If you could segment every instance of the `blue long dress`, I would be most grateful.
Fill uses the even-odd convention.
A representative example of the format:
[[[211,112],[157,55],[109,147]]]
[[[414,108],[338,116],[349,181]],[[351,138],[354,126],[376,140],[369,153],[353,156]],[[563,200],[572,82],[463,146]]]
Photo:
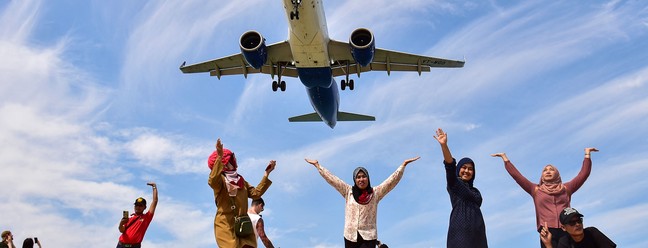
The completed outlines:
[[[460,167],[467,163],[475,164],[470,158],[462,158],[457,165],[455,158],[450,164],[444,162],[446,171],[447,187],[452,206],[452,211],[450,217],[448,234],[447,239],[447,248],[477,248],[488,247],[485,229],[485,225],[480,208],[482,202],[482,198],[478,189],[472,186],[476,173],[473,174],[473,178],[467,183],[458,178]]]

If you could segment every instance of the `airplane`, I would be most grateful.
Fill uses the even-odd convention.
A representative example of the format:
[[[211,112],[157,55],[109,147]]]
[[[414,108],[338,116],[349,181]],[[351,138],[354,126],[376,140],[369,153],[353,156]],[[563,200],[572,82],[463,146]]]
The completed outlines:
[[[306,89],[312,106],[315,112],[289,118],[289,122],[300,122],[323,121],[332,129],[338,121],[375,121],[375,117],[339,111],[339,90],[334,77],[344,76],[340,84],[340,90],[354,90],[354,80],[348,77],[355,73],[359,78],[361,73],[372,71],[386,71],[388,77],[392,71],[407,71],[418,72],[419,76],[424,72],[429,72],[431,67],[460,68],[464,66],[465,61],[451,60],[412,54],[376,48],[373,32],[366,28],[358,28],[351,33],[349,42],[333,40],[329,38],[322,0],[282,0],[289,24],[289,35],[288,40],[266,46],[264,37],[258,31],[252,30],[243,33],[239,40],[240,53],[204,62],[188,65],[184,61],[179,69],[184,73],[198,73],[209,72],[210,76],[216,76],[219,80],[221,76],[234,75],[243,75],[246,79],[248,74],[258,73],[269,74],[273,80],[277,75],[277,80],[272,82],[272,91],[285,91],[286,84],[282,77],[298,77]]]

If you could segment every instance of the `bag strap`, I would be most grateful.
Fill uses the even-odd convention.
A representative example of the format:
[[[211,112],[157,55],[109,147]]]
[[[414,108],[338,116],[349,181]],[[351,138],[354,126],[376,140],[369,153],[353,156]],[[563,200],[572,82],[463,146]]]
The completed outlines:
[[[138,216],[137,217],[139,218],[135,218],[137,219],[133,221],[129,221],[129,222],[125,227],[124,231],[125,233],[127,229],[131,226],[142,217]]]

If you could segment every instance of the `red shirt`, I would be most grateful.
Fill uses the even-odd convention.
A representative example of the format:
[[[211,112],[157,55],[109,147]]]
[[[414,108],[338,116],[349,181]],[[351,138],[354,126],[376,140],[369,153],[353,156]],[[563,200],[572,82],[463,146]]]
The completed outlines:
[[[153,218],[153,214],[149,212],[141,215],[134,215],[129,218],[125,225],[127,228],[121,236],[120,235],[119,241],[126,244],[134,244],[141,243],[143,239],[147,229]]]

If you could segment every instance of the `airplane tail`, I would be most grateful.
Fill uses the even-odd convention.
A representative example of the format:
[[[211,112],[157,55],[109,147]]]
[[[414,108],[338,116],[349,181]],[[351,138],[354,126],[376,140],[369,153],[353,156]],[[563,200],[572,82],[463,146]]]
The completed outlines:
[[[337,112],[337,121],[375,121],[375,117],[373,116],[364,115],[345,112]],[[289,118],[289,122],[316,122],[323,121],[317,113],[311,113],[309,114],[302,115],[291,117]]]

